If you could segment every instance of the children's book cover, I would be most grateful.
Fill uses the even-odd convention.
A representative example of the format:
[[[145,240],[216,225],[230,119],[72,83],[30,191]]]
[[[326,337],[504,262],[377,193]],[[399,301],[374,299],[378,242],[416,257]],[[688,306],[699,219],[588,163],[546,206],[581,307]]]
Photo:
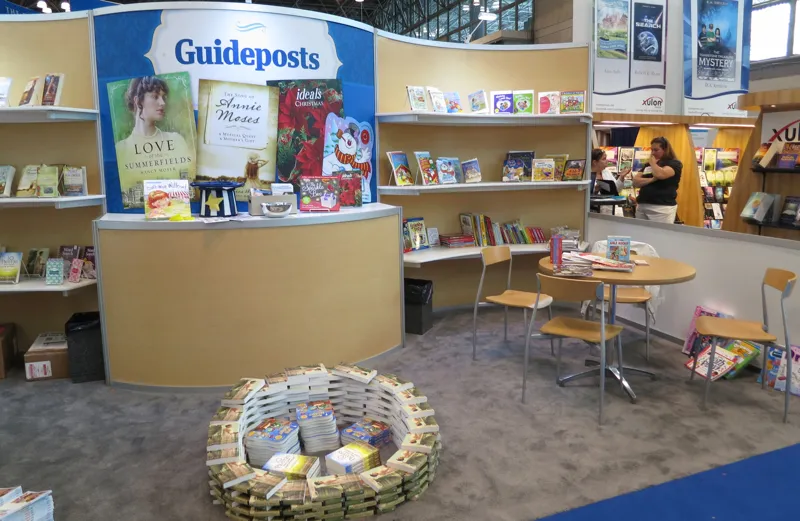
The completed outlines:
[[[567,161],[562,179],[562,180],[567,181],[579,181],[583,180],[584,176],[585,166],[585,160],[581,159],[579,160],[571,160]]]
[[[407,90],[411,111],[427,111],[427,105],[425,95],[425,89],[421,86],[407,86]]]
[[[459,182],[457,168],[460,170],[460,165],[457,158],[438,158],[436,161],[436,168],[438,172],[438,176],[441,184],[454,184]]]
[[[461,168],[463,172],[464,176],[464,183],[474,183],[481,182],[482,177],[480,168],[479,163],[477,157],[472,159],[468,160],[461,163]]]
[[[143,180],[183,179],[194,182],[196,175],[196,129],[189,72],[180,72],[134,78],[108,83],[107,88],[117,161],[117,166],[123,205],[127,209],[144,207]]]
[[[534,90],[515,90],[513,93],[514,114],[528,115],[533,114],[534,106]]]
[[[301,211],[339,211],[340,207],[340,202],[339,197],[340,193],[339,176],[300,176],[300,199],[298,209]]]
[[[408,240],[410,243],[410,251],[414,251],[429,248],[427,233],[423,218],[409,218],[404,220],[404,227],[406,231]]]
[[[733,353],[737,356],[738,360],[736,365],[729,373],[725,375],[725,379],[732,379],[742,370],[750,364],[750,362],[760,354],[763,347],[762,345],[751,342],[739,340],[733,340],[724,348]]]
[[[585,112],[585,91],[562,91],[560,94],[560,114],[579,114]]]
[[[269,81],[267,85],[278,89],[277,152],[267,159],[275,162],[271,170],[274,171],[273,178],[280,182],[291,183],[297,188],[299,184],[298,178],[303,175],[321,175],[325,127],[328,114],[332,113],[344,118],[344,102],[341,81],[337,79]]]
[[[521,161],[523,166],[523,171],[519,180],[527,182],[532,180],[532,163],[535,156],[535,151],[509,151],[506,156],[506,160],[510,160],[513,159]]]
[[[18,283],[20,275],[22,262],[22,252],[4,252],[0,254],[0,283]]]
[[[445,98],[443,92],[436,88],[431,87],[427,87],[427,89],[433,111],[439,113],[447,113],[447,106]]]
[[[439,178],[433,161],[429,152],[425,151],[414,152],[414,153],[422,180],[424,185],[440,184]]]
[[[462,104],[460,96],[458,92],[443,92],[446,104],[448,113],[461,113],[463,110]]]
[[[633,147],[619,147],[617,164],[619,173],[627,170],[633,170],[633,164],[635,148]]]
[[[340,173],[340,205],[343,207],[362,207],[362,173],[358,170],[352,170]]]
[[[621,262],[629,263],[631,251],[630,252],[631,241],[631,237],[615,236],[609,236],[607,240],[607,258]]]
[[[649,159],[651,155],[651,147],[635,147],[634,151],[632,171],[636,172],[640,172],[649,166]]]
[[[514,100],[512,91],[491,91],[492,109],[492,113],[497,114],[514,114]]]
[[[560,114],[560,92],[556,91],[551,92],[540,92],[538,96],[539,114]]]
[[[479,90],[468,95],[468,99],[470,107],[472,113],[488,113],[489,109],[487,95],[486,91],[482,90]]]
[[[775,388],[780,370],[783,354],[783,350],[774,346],[770,346],[767,351],[766,366],[764,372],[766,375],[766,385],[771,388]],[[762,379],[760,374],[756,382],[761,383]]]
[[[601,146],[603,147],[598,147],[605,152],[607,161],[607,167],[610,171],[615,173],[619,171],[619,167],[618,163],[619,159],[618,155],[619,151],[619,147]]]
[[[687,355],[692,356],[711,345],[711,338],[706,336],[701,336],[696,330],[696,319],[701,316],[706,316],[728,318],[733,318],[731,315],[702,306],[697,306],[690,324],[689,333],[683,347],[682,352]]]
[[[191,217],[190,201],[191,193],[188,180],[145,180],[143,184],[145,203],[145,218],[149,220],[168,220],[174,218],[187,219]]]
[[[787,379],[788,367],[787,356],[791,356],[792,360],[791,388],[790,392],[794,395],[800,395],[800,346],[791,346],[791,355],[784,350],[782,351],[781,360],[777,377],[773,388],[777,391],[785,392],[787,387]]]
[[[414,181],[406,153],[399,151],[392,152],[386,152],[391,165],[396,185],[401,186],[413,185]]]
[[[534,159],[532,165],[533,177],[533,181],[553,181],[555,173],[555,163],[553,159]]]
[[[737,359],[736,355],[720,346],[716,346],[715,351],[714,365],[711,368],[711,380],[714,381],[720,378],[729,372],[736,365]],[[707,378],[710,361],[710,356],[713,346],[709,346],[702,351],[698,357],[695,372],[703,378]],[[694,366],[694,359],[689,359],[684,366],[691,370]]]
[[[544,157],[553,159],[555,168],[553,177],[555,181],[560,181],[563,179],[563,175],[569,156],[568,154],[548,154]]]
[[[504,182],[517,182],[522,181],[522,177],[524,176],[525,169],[522,160],[513,158],[509,158],[504,161],[502,180]]]
[[[364,203],[372,202],[371,183],[373,175],[372,158],[374,143],[374,132],[372,126],[367,122],[359,122],[350,117],[342,118],[332,113],[327,116],[325,128],[325,143],[323,153],[322,176],[334,176],[344,171],[356,169],[362,172],[362,199]]]

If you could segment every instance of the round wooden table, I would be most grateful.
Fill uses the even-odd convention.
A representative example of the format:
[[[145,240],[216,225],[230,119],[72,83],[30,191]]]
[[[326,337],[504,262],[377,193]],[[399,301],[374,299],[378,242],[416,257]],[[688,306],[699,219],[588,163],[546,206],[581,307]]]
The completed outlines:
[[[631,260],[645,260],[649,265],[635,265],[633,272],[624,272],[601,270],[593,270],[592,277],[588,280],[598,280],[610,286],[610,308],[608,323],[612,324],[616,323],[617,286],[656,286],[682,283],[694,279],[696,275],[696,269],[687,264],[670,259],[632,255]],[[654,377],[654,373],[636,368],[624,366],[620,356],[616,367],[606,367],[607,374],[618,380],[633,403],[637,397],[624,376],[624,372]],[[559,379],[559,385],[581,378],[599,374],[600,367],[565,377]],[[540,259],[539,266],[542,272],[549,275],[553,275],[553,266],[548,256]],[[599,365],[595,360],[586,360],[587,365]],[[621,343],[621,334],[618,338]]]

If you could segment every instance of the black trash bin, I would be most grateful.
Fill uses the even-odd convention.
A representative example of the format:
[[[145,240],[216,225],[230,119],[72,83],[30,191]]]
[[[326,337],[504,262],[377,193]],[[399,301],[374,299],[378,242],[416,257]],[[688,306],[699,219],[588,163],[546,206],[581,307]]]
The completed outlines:
[[[405,278],[405,332],[408,333],[421,335],[428,331],[432,326],[432,308],[433,282],[428,280],[419,279]]]
[[[99,312],[74,313],[65,325],[67,339],[70,377],[73,383],[80,383],[105,379],[104,361],[100,317]]]

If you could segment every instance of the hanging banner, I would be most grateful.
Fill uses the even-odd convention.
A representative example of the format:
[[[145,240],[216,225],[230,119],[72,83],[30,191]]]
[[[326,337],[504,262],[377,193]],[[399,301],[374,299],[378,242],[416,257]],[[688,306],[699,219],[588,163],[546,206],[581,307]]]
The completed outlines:
[[[748,112],[737,109],[737,96],[748,92],[749,78],[750,28],[752,0],[684,0],[684,115],[746,117]]]
[[[29,9],[13,3],[7,0],[0,0],[0,14],[40,14],[40,11],[37,11]]]
[[[626,0],[597,0],[596,7],[595,49],[593,111],[600,112],[649,114],[665,114],[664,102],[666,85],[666,22],[667,0],[630,1]]]

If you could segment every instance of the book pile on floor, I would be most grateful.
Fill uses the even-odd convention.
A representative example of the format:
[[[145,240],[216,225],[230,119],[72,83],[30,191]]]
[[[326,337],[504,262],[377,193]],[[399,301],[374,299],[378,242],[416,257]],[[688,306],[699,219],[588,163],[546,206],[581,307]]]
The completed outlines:
[[[298,404],[296,411],[296,415],[304,448],[308,452],[313,453],[338,449],[340,445],[339,431],[337,427],[333,406],[329,400],[324,400]]]
[[[319,458],[312,456],[307,456],[296,454],[286,454],[280,453],[271,457],[269,461],[265,464],[264,469],[283,476],[291,480],[299,480],[308,478],[318,476],[320,472],[320,463]]]
[[[249,428],[249,423],[252,419],[257,394],[265,384],[264,379],[243,378],[224,395],[221,404],[209,425],[206,464],[210,466],[244,461],[244,447],[242,441],[242,436]]]
[[[0,518],[4,521],[53,521],[54,505],[51,491],[29,492],[23,492],[20,486],[8,488],[0,488]]]
[[[391,441],[391,429],[388,424],[365,416],[364,418],[342,430],[341,435],[341,439],[342,443],[348,443],[352,441],[358,441],[365,442],[375,447],[381,447],[387,444]]]
[[[378,448],[366,443],[357,441],[349,443],[343,447],[329,454],[325,457],[327,473],[331,474],[339,474],[360,473],[380,465],[381,462]]]
[[[267,418],[246,435],[244,442],[248,461],[251,465],[259,468],[263,467],[272,456],[278,453],[300,454],[299,427],[296,422],[277,418]]]

